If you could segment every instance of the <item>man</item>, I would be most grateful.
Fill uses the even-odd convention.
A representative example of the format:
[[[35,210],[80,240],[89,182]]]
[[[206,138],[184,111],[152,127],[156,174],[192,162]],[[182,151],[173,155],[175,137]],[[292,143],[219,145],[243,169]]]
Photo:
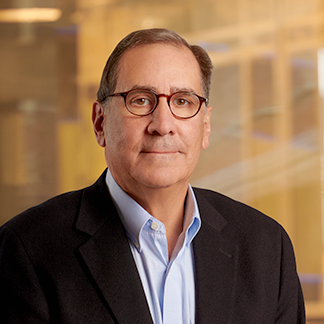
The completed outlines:
[[[168,324],[211,323],[288,324],[305,323],[303,300],[290,239],[279,224],[254,209],[214,192],[190,187],[189,178],[197,163],[201,149],[206,149],[209,141],[211,108],[207,103],[212,66],[208,55],[199,46],[190,46],[176,33],[161,28],[134,32],[121,41],[109,58],[102,77],[97,99],[93,105],[92,120],[97,141],[104,149],[108,168],[93,186],[59,196],[25,212],[10,221],[1,229],[0,290],[0,323],[142,323]]]

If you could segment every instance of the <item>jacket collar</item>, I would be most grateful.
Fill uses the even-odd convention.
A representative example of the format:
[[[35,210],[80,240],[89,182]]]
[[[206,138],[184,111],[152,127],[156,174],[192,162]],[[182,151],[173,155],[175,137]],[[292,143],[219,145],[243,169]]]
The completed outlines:
[[[100,291],[113,315],[120,324],[136,323],[140,324],[145,323],[152,323],[151,317],[142,286],[123,226],[119,218],[118,213],[110,197],[105,181],[105,171],[94,185],[84,190],[80,208],[80,212],[76,224],[76,229],[88,234],[90,238],[78,249],[92,277]]]
[[[230,319],[233,312],[233,308],[235,296],[235,289],[237,273],[238,257],[238,249],[237,245],[228,240],[224,233],[228,222],[204,196],[201,190],[196,189],[195,193],[199,208],[202,221],[201,228],[193,242],[195,258],[196,276],[196,323],[203,324],[216,323],[230,323]]]
[[[131,322],[135,324],[153,323],[135,263],[133,259],[126,234],[108,190],[105,181],[106,172],[104,172],[94,185],[84,190],[78,218],[76,222],[76,229],[89,235],[89,239],[80,247],[79,251],[103,297],[118,323],[125,324]],[[201,190],[194,189],[202,222],[201,227],[193,242],[196,272],[196,324],[208,324],[213,322],[226,323],[230,322],[235,295],[234,295],[237,272],[238,247],[226,238],[224,231],[227,225],[227,221],[205,197]]]

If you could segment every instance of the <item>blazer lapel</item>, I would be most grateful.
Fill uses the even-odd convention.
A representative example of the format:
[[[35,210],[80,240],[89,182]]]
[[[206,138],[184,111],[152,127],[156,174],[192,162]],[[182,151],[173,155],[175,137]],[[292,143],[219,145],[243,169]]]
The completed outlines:
[[[235,296],[235,287],[237,272],[237,265],[238,247],[234,244],[226,239],[221,231],[226,227],[227,222],[217,210],[196,190],[195,191],[202,222],[201,227],[193,242],[196,271],[196,324],[223,323],[230,323]]]
[[[116,209],[111,199],[106,186],[104,173],[97,183],[85,190],[80,209],[80,213],[76,225],[76,229],[84,232],[92,236],[78,249],[88,269],[108,307],[118,323],[136,323],[140,324],[147,323],[153,323],[142,286],[123,226],[120,220]]]

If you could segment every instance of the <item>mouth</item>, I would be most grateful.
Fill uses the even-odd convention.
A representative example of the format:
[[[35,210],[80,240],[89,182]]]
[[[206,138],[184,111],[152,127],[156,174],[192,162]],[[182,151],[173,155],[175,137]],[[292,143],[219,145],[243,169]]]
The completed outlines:
[[[182,146],[175,143],[149,143],[146,145],[142,146],[140,151],[144,154],[150,156],[148,155],[155,156],[172,156],[183,153],[183,151],[181,148]]]
[[[150,150],[144,150],[140,152],[144,155],[143,156],[161,158],[170,158],[174,157],[180,153],[180,151],[176,150],[159,150],[154,149]]]
[[[141,152],[144,152],[142,153],[153,154],[171,154],[178,153],[178,151],[169,151],[165,150],[167,151],[153,150],[145,150]]]
[[[141,153],[148,155],[165,156],[169,156],[174,155],[180,153],[177,151],[142,151]]]

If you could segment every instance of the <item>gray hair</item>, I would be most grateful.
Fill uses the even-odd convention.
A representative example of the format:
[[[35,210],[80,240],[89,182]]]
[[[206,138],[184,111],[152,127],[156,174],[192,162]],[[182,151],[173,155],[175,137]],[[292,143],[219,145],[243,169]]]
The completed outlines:
[[[97,93],[97,100],[100,102],[104,102],[108,95],[112,94],[115,90],[117,82],[117,70],[120,59],[127,50],[142,45],[154,44],[158,43],[171,44],[177,46],[185,46],[193,53],[200,67],[201,73],[202,89],[205,97],[209,98],[209,93],[213,66],[210,58],[205,50],[201,46],[188,44],[186,40],[172,30],[160,28],[154,28],[152,29],[147,29],[135,31],[131,33],[121,40],[109,57],[105,66],[102,76],[98,92]]]

